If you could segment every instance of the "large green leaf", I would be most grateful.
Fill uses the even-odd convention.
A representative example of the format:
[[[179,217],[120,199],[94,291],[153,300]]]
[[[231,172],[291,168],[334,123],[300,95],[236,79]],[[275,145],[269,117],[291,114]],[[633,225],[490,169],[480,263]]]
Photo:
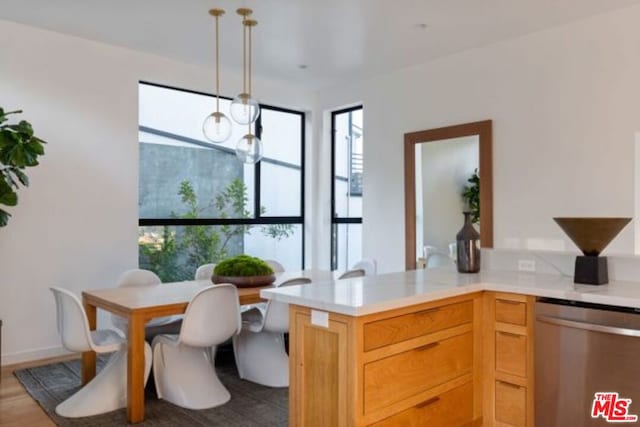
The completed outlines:
[[[0,179],[0,204],[3,204],[7,206],[15,206],[18,201],[17,193],[13,189],[10,184],[5,181],[4,179]]]
[[[21,184],[25,186],[29,186],[29,179],[27,175],[17,168],[13,167],[15,168],[10,168],[9,171],[19,180]]]
[[[15,206],[18,202],[18,195],[16,191],[20,185],[29,186],[29,180],[27,176],[22,170],[27,167],[38,166],[38,157],[44,154],[44,141],[34,135],[33,125],[24,120],[12,123],[6,123],[11,115],[23,113],[21,110],[7,111],[0,107],[0,205]],[[0,209],[0,227],[5,226],[10,216],[8,212]]]
[[[34,132],[32,126],[28,121],[23,120],[18,123],[18,132],[19,132],[26,135],[30,138],[33,136]]]
[[[10,217],[12,216],[7,212],[1,209],[0,210],[0,227],[3,227],[7,225]]]
[[[33,139],[32,138],[31,142],[27,143],[26,146],[29,151],[37,155],[43,155],[44,153],[44,146],[39,142]]]

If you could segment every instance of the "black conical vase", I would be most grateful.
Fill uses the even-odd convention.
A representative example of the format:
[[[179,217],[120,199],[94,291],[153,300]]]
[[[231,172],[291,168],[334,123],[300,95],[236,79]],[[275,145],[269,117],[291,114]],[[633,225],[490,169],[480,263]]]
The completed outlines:
[[[457,252],[457,268],[459,273],[476,273],[480,271],[481,254],[480,253],[480,235],[473,226],[471,219],[471,212],[463,212],[465,218],[463,228],[456,234]]]

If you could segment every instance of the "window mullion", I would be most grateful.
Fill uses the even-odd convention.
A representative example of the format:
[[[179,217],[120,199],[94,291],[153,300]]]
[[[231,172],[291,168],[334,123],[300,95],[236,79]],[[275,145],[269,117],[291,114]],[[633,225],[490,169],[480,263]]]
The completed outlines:
[[[255,185],[254,194],[254,217],[259,220],[262,217],[261,212],[261,161],[258,161],[254,167],[254,187]],[[257,119],[256,119],[254,132],[256,136],[259,140],[262,140],[262,115],[259,115]]]

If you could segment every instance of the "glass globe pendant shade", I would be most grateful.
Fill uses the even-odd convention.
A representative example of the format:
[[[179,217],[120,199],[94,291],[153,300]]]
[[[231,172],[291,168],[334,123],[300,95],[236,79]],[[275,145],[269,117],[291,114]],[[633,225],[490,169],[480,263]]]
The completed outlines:
[[[250,134],[246,134],[239,140],[236,146],[236,155],[240,161],[246,164],[254,164],[262,159],[263,151],[262,143],[259,138],[254,135]]]
[[[246,125],[255,122],[260,114],[260,110],[259,103],[248,94],[246,93],[241,93],[231,102],[230,111],[231,116],[236,123]]]
[[[217,111],[206,117],[203,124],[203,133],[206,139],[214,143],[222,143],[230,138],[232,130],[232,123],[226,115]]]

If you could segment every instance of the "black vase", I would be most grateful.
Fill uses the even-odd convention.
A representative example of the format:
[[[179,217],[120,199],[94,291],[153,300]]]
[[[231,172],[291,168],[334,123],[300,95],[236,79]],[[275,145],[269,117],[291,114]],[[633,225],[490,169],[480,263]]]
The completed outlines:
[[[457,247],[457,268],[459,273],[476,273],[480,271],[480,235],[475,229],[472,224],[471,217],[471,212],[463,212],[465,219],[463,227],[456,235]]]

